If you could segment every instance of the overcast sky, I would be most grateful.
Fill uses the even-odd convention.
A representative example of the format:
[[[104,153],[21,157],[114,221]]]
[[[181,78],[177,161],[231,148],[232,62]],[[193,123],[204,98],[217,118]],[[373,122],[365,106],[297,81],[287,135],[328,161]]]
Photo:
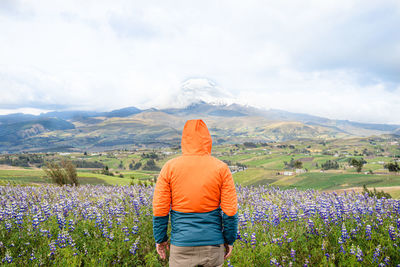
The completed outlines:
[[[142,108],[184,105],[195,99],[226,103],[237,102],[261,107],[313,114],[330,118],[382,123],[400,123],[400,1],[336,0],[294,1],[232,1],[203,0],[199,1],[155,1],[47,0],[0,0],[0,114],[23,112],[37,113],[44,110],[88,109],[108,110],[130,106]]]

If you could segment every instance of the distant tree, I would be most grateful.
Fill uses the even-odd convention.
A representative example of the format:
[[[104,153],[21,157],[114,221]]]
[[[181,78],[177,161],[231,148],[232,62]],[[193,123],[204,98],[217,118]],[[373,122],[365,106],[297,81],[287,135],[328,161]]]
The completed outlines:
[[[242,168],[243,169],[247,168],[247,165],[243,164],[239,162],[237,162],[236,165],[238,168]]]
[[[302,161],[298,160],[294,160],[294,158],[291,158],[290,162],[289,163],[285,161],[283,162],[285,166],[286,169],[292,169],[294,168],[301,169],[303,165]]]
[[[296,160],[294,163],[294,168],[299,169],[301,169],[303,165],[302,161]]]
[[[101,174],[102,174],[110,176],[114,176],[114,174],[113,173],[109,171],[109,167],[107,165],[102,169]]]
[[[137,170],[141,168],[142,164],[141,162],[137,162],[133,167],[133,170]]]
[[[357,172],[361,172],[362,168],[364,164],[365,163],[367,163],[361,158],[362,159],[351,158],[349,164],[355,167],[356,167]]]
[[[129,169],[132,170],[134,170],[135,162],[133,159],[132,161],[129,165]]]
[[[245,142],[242,144],[246,147],[252,148],[256,148],[257,146],[255,143],[251,142]]]
[[[233,165],[231,164],[233,163],[229,160],[221,160],[229,166]]]
[[[385,164],[384,167],[385,168],[389,170],[389,172],[394,172],[396,173],[400,171],[400,167],[397,162],[394,163],[392,162]]]
[[[84,153],[84,156],[87,156],[88,155],[86,150]]]
[[[103,168],[104,166],[104,164],[100,162],[96,161],[80,160],[74,160],[73,163],[76,167],[77,168]]]
[[[78,186],[79,184],[77,176],[76,168],[70,160],[67,160],[63,159],[60,164],[55,162],[47,162],[46,167],[42,168],[48,177],[50,177],[53,182],[59,185],[69,184],[73,185]]]
[[[144,153],[144,151],[141,155],[141,156],[143,159],[148,158],[158,160],[159,158],[158,154],[153,151],[153,152],[148,153]]]
[[[156,162],[152,159],[149,159],[146,163],[144,167],[143,166],[143,170],[147,170],[158,171],[161,169],[154,163]]]
[[[321,169],[325,170],[334,169],[339,169],[339,165],[337,161],[333,160],[327,160],[326,162],[321,164]]]
[[[131,186],[136,184],[135,180],[136,182],[136,178],[132,175],[130,177],[131,180],[130,183]]]

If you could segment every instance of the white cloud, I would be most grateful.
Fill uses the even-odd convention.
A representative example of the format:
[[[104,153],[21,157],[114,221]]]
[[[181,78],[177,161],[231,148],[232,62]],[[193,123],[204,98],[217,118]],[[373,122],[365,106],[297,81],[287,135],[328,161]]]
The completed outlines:
[[[0,3],[0,109],[21,108],[51,109],[55,108],[108,109],[130,106],[146,107],[170,105],[177,96],[183,102],[195,97],[215,99],[214,89],[221,92],[217,99],[235,100],[268,108],[276,108],[336,118],[378,122],[400,122],[400,118],[393,118],[393,114],[400,113],[399,108],[395,101],[399,100],[400,63],[400,5],[398,1],[346,1],[183,1],[179,2],[161,1],[52,1],[14,0]],[[215,82],[214,86],[203,85],[200,95],[180,88],[190,78],[209,79]]]

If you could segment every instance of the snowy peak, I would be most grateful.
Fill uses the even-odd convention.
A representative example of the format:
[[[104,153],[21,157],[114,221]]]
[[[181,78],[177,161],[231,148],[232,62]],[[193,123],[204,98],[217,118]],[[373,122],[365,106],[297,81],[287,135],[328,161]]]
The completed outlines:
[[[209,79],[205,78],[193,78],[185,81],[181,84],[180,90],[177,94],[173,96],[174,102],[174,107],[186,107],[194,103],[205,103],[221,105],[235,102],[234,101],[233,96],[227,91],[220,87],[214,82]]]

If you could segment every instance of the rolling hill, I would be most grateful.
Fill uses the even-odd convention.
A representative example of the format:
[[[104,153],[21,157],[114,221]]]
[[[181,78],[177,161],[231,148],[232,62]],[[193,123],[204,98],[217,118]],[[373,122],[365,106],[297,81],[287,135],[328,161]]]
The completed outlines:
[[[388,134],[400,134],[400,125],[358,123],[345,120],[333,120],[316,116],[273,109],[267,110],[236,104],[213,104],[198,100],[183,108],[151,109],[141,110],[135,107],[130,107],[107,112],[85,111],[59,111],[44,113],[37,116],[24,114],[12,114],[0,116],[0,152],[43,151],[80,151],[85,150],[96,151],[136,146],[159,147],[179,145],[181,132],[187,119],[201,118],[207,123],[215,143],[239,143],[248,141],[261,142],[282,141],[303,138],[343,138],[355,136],[366,136]]]

